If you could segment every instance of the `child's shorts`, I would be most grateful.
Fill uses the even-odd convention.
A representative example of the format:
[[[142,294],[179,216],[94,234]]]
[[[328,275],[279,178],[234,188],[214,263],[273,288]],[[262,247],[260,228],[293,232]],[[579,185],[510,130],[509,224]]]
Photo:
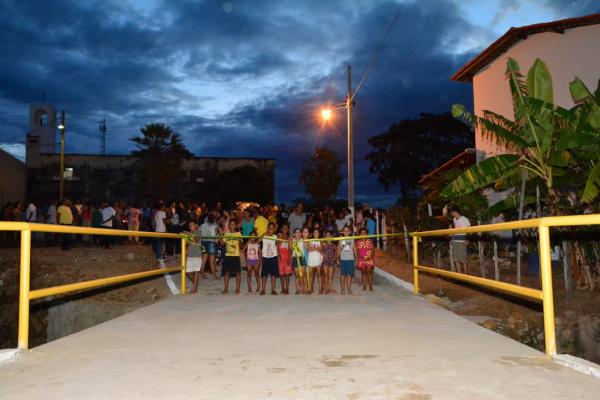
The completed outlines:
[[[340,260],[340,267],[341,275],[346,276],[354,276],[354,272],[355,266],[354,260]]]
[[[279,272],[278,257],[274,257],[270,258],[263,258],[262,264],[261,277],[266,277],[270,276],[275,277],[279,277]]]
[[[187,257],[186,260],[186,272],[199,272],[201,269],[202,260],[201,257]]]
[[[216,242],[210,241],[202,241],[202,244],[207,254],[208,253],[210,255],[216,255],[217,253],[217,247]]]
[[[223,273],[237,274],[241,273],[241,268],[240,257],[238,256],[227,256],[223,258],[222,269]]]
[[[254,267],[258,265],[258,259],[246,259],[246,266],[249,267]]]

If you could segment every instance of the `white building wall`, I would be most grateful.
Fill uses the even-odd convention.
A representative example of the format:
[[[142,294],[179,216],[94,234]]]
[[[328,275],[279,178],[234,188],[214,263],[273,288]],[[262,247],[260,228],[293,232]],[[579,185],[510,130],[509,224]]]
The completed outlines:
[[[550,32],[534,34],[516,44],[475,75],[473,79],[474,101],[474,110],[477,115],[482,115],[482,110],[490,110],[513,119],[514,115],[509,85],[505,78],[506,64],[509,56],[518,61],[524,76],[537,58],[542,59],[547,65],[553,78],[554,100],[556,104],[569,109],[574,106],[569,90],[568,84],[576,77],[581,78],[591,91],[595,91],[600,74],[600,25],[591,25],[567,30],[562,34]],[[479,129],[476,133],[476,149],[490,155],[504,153],[504,148],[493,141],[483,137]]]

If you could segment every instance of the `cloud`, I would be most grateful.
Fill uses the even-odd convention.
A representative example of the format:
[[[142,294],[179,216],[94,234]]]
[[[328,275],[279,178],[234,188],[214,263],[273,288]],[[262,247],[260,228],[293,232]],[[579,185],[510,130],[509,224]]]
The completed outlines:
[[[0,50],[5,61],[0,64],[0,127],[0,143],[23,143],[28,121],[28,104],[40,101],[42,94],[59,109],[68,110],[67,151],[96,153],[99,147],[98,121],[107,116],[109,153],[128,153],[133,147],[129,139],[144,123],[165,122],[181,134],[189,149],[201,156],[239,156],[277,158],[277,199],[289,201],[305,194],[297,180],[303,159],[309,157],[315,146],[328,145],[345,160],[346,137],[344,109],[336,112],[332,126],[323,126],[315,115],[322,104],[337,104],[345,98],[346,65],[352,63],[355,87],[380,45],[391,19],[400,8],[398,19],[380,56],[356,97],[355,126],[356,199],[382,204],[396,200],[396,192],[386,193],[368,171],[366,139],[387,129],[392,123],[424,112],[446,112],[454,102],[471,103],[471,86],[449,81],[450,75],[494,37],[490,30],[469,20],[454,0],[386,1],[335,0],[325,1],[266,0],[262,1],[106,1],[84,2],[64,0],[54,2],[1,0],[3,12],[0,16]],[[530,0],[565,13],[566,2],[550,0]],[[594,3],[580,0],[577,10],[588,10]],[[345,197],[345,185],[338,192]]]
[[[559,15],[565,18],[570,17],[582,16],[583,15],[595,13],[600,13],[600,3],[596,0],[541,0],[543,5],[551,8]]]

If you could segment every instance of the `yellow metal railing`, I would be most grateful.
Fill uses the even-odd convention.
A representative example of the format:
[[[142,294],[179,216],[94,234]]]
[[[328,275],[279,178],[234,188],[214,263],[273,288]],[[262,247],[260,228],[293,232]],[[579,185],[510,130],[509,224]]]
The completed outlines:
[[[0,222],[0,231],[21,231],[20,262],[20,281],[18,347],[22,349],[28,349],[29,307],[30,300],[82,290],[121,283],[138,279],[172,272],[181,271],[181,294],[185,294],[186,284],[185,266],[186,260],[186,239],[176,234],[80,227],[19,222]],[[550,217],[476,226],[465,228],[415,232],[410,233],[413,239],[413,267],[414,293],[419,294],[419,272],[438,275],[543,302],[543,310],[546,354],[549,358],[556,354],[555,326],[550,248],[550,227],[564,227],[600,225],[600,214]],[[182,240],[181,267],[156,269],[148,271],[57,286],[30,291],[31,232],[44,232],[70,234],[82,234],[149,237]],[[422,238],[468,233],[478,233],[520,229],[535,228],[539,231],[540,253],[541,290],[475,276],[419,265],[418,244]],[[401,233],[394,234],[372,235],[363,237],[386,237],[405,236]],[[340,238],[332,238],[329,240],[340,240]],[[364,236],[356,236],[352,238],[361,238]]]
[[[553,297],[552,270],[551,264],[550,227],[567,227],[593,225],[600,225],[600,214],[548,217],[494,224],[474,226],[465,228],[437,230],[411,233],[413,237],[413,267],[414,293],[419,294],[419,272],[438,275],[513,294],[535,300],[542,301],[544,325],[546,355],[550,358],[556,354],[555,321]],[[541,284],[541,290],[521,286],[480,277],[419,265],[418,258],[418,243],[421,238],[426,237],[446,236],[451,235],[521,229],[536,228],[539,234],[539,249]]]
[[[41,224],[20,222],[0,222],[0,231],[21,231],[20,254],[20,280],[18,334],[18,349],[29,349],[29,309],[31,300],[83,290],[122,283],[138,279],[174,272],[181,271],[181,294],[185,294],[186,288],[186,240],[177,234],[96,228],[90,228],[62,225]],[[146,237],[172,239],[181,239],[181,266],[168,268],[162,268],[141,272],[62,285],[34,290],[30,290],[30,276],[31,242],[32,232],[43,232],[69,234],[79,234]]]

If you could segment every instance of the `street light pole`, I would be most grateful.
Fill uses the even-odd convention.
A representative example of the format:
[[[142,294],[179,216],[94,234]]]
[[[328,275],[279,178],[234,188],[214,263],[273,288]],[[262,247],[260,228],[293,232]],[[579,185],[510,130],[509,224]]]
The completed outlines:
[[[63,202],[64,188],[64,161],[65,127],[65,112],[66,111],[62,110],[61,115],[61,121],[59,126],[60,134],[60,168],[59,183],[59,202]]]
[[[346,102],[347,116],[347,167],[348,189],[348,207],[354,222],[354,179],[353,154],[352,109],[353,105],[352,94],[352,82],[351,65],[348,65],[347,69],[348,91]]]

